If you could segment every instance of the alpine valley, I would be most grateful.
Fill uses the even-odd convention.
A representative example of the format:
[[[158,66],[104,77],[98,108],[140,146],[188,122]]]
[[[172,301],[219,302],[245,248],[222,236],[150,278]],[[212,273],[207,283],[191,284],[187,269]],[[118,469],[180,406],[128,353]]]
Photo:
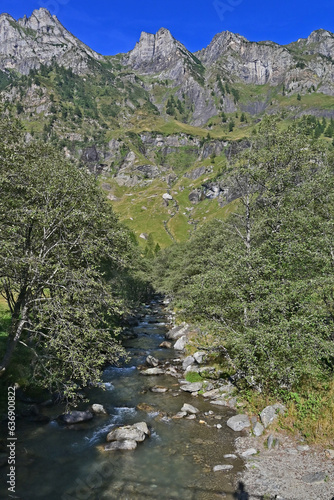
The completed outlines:
[[[2,105],[7,113],[20,118],[26,130],[27,143],[34,137],[55,143],[69,157],[99,176],[99,181],[120,217],[134,232],[146,252],[168,246],[174,241],[185,241],[204,221],[228,215],[239,192],[230,185],[226,171],[227,159],[249,146],[249,137],[255,134],[264,115],[276,115],[282,129],[295,120],[303,121],[313,135],[331,143],[334,135],[334,34],[324,30],[315,31],[307,38],[282,46],[270,41],[252,42],[237,34],[225,31],[216,35],[209,46],[192,54],[163,27],[155,34],[143,33],[132,52],[110,56],[102,56],[91,49],[66,30],[55,16],[42,8],[17,21],[5,13],[0,15],[0,90]]]

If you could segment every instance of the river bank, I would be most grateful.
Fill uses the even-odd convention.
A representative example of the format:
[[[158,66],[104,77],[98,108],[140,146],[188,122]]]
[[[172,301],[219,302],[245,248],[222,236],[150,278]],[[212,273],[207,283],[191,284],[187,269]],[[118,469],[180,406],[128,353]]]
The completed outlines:
[[[253,436],[240,436],[235,441],[237,453],[241,455],[249,448],[257,449],[258,454],[248,458],[245,469],[240,478],[248,495],[246,500],[264,499],[289,500],[332,500],[334,496],[334,460],[323,448],[315,446],[309,446],[292,437],[275,431],[272,436],[279,441],[279,446],[268,450],[267,445],[267,437],[257,438]]]
[[[200,395],[205,398],[216,397],[223,404],[235,408],[238,413],[242,412],[238,422],[238,417],[234,417],[236,455],[245,460],[245,465],[235,484],[236,492],[234,498],[241,500],[270,499],[283,500],[334,500],[334,450],[314,445],[308,445],[303,438],[284,432],[278,425],[278,413],[285,413],[285,407],[280,404],[267,407],[258,415],[246,415],[243,409],[245,405],[234,386],[226,393],[219,382],[213,382],[213,390]],[[175,345],[178,351],[181,347],[185,361],[191,359],[197,355],[189,356],[193,337],[189,325],[183,324],[180,328]],[[197,373],[201,371],[195,362],[191,364],[189,360],[187,370]],[[215,389],[219,392],[214,396]],[[186,352],[188,345],[188,357]]]
[[[122,339],[131,360],[125,365],[105,368],[103,379],[103,387],[86,391],[89,401],[103,406],[104,412],[83,423],[65,426],[57,417],[65,409],[60,406],[39,406],[41,418],[29,420],[18,416],[17,469],[17,497],[26,500],[82,500],[139,500],[146,499],[233,500],[273,499],[296,500],[331,500],[334,495],[334,461],[327,457],[323,449],[307,446],[303,442],[284,435],[271,424],[257,438],[252,435],[261,422],[259,416],[244,415],[241,420],[246,426],[240,431],[231,430],[240,412],[246,413],[236,399],[234,385],[217,375],[208,365],[205,352],[198,351],[189,356],[184,349],[185,336],[191,331],[186,325],[174,326],[173,317],[159,298],[140,310]],[[106,451],[108,435],[115,433],[118,429],[135,425],[143,421],[149,430],[148,437],[133,450],[123,451]],[[5,499],[7,494],[4,488],[6,467],[1,467],[1,494]],[[199,376],[200,382],[190,381]]]
[[[89,401],[76,409],[80,411],[88,411],[93,404],[103,405],[106,413],[97,415],[82,423],[68,424],[58,416],[65,411],[62,405],[47,405],[37,402],[29,404],[21,402],[17,409],[16,478],[16,497],[26,500],[82,500],[98,500],[105,499],[118,500],[167,499],[212,500],[224,498],[231,500],[235,498],[238,475],[242,472],[244,460],[235,455],[234,432],[226,426],[226,422],[235,412],[230,408],[213,406],[202,398],[181,389],[181,385],[187,385],[178,374],[143,375],[141,367],[149,369],[146,360],[150,357],[157,359],[159,364],[172,372],[174,366],[182,366],[182,361],[173,349],[160,348],[169,329],[167,312],[159,300],[155,300],[140,312],[136,325],[131,327],[124,343],[129,356],[129,362],[118,367],[105,367],[102,387],[85,391]],[[145,422],[151,435],[133,451],[105,451],[108,435],[117,427],[131,426],[139,422]],[[0,470],[1,477],[0,498],[7,498],[6,481],[7,468],[5,464]],[[36,407],[40,418],[36,419],[22,416],[25,411],[29,411]],[[197,412],[193,417],[189,412],[189,405],[196,407]],[[230,465],[226,470],[214,470],[215,466]],[[6,433],[7,421],[2,421],[2,430]],[[156,386],[164,387],[164,392],[155,391]],[[178,419],[183,408],[185,415]]]

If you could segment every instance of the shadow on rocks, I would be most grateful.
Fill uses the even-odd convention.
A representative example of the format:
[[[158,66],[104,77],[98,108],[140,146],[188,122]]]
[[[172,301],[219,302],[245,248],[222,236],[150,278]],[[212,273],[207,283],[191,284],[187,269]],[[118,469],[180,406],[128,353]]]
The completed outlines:
[[[237,490],[234,494],[233,497],[237,500],[249,500],[249,494],[245,491],[245,487],[244,483],[240,482],[239,481]]]

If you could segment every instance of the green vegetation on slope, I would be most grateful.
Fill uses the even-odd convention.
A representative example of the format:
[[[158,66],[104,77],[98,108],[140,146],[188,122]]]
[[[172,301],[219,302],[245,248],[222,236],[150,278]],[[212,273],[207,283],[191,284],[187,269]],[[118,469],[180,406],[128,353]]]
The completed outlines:
[[[333,274],[334,197],[333,154],[320,142],[308,136],[308,131],[296,125],[281,133],[273,120],[266,120],[261,126],[258,134],[252,141],[252,148],[241,153],[230,166],[229,173],[232,185],[236,186],[240,194],[238,202],[225,220],[216,219],[196,232],[189,242],[173,246],[159,254],[155,264],[155,283],[160,290],[171,295],[181,317],[199,325],[202,333],[197,337],[198,346],[227,353],[235,371],[243,376],[246,386],[261,388],[263,394],[274,394],[289,402],[295,393],[295,400],[305,401],[305,391],[324,390],[333,382],[334,357],[333,336],[334,279]],[[320,407],[328,398],[322,397]]]
[[[139,255],[128,231],[120,224],[93,177],[66,160],[51,146],[36,142],[26,143],[20,124],[1,116],[0,123],[0,209],[1,229],[0,256],[0,293],[6,300],[9,310],[1,313],[0,376],[10,376],[14,365],[17,381],[29,376],[29,381],[75,402],[80,388],[99,382],[102,369],[106,363],[115,363],[124,352],[116,337],[122,314],[127,311],[136,300],[142,301],[148,288],[144,275],[145,270],[139,262]]]

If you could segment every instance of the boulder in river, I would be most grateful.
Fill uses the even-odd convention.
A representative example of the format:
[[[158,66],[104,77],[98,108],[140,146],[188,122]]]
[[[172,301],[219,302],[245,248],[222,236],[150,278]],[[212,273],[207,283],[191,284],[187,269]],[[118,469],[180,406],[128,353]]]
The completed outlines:
[[[186,412],[191,414],[195,414],[199,412],[199,410],[195,407],[189,404],[185,403],[181,409],[182,412]]]
[[[156,410],[154,407],[144,402],[143,403],[139,403],[136,407],[136,410],[143,411],[148,413],[155,412]]]
[[[59,421],[65,424],[74,424],[81,423],[92,420],[94,415],[91,411],[87,410],[88,411],[73,411],[69,413],[61,415],[58,418]]]
[[[157,367],[159,365],[159,361],[155,358],[153,356],[149,355],[150,356],[147,356],[146,360],[146,364],[151,367]]]
[[[149,368],[140,372],[143,375],[149,376],[162,375],[165,373],[163,369],[156,367],[152,368]]]
[[[169,367],[168,367],[166,371],[166,375],[170,375],[174,377],[179,377],[179,373],[175,367],[171,366]]]
[[[188,420],[192,420],[196,419],[196,415],[195,414],[191,414],[189,415],[186,417],[184,417]]]
[[[174,419],[181,419],[187,416],[187,412],[185,411],[181,411],[179,412],[172,417]]]
[[[150,387],[150,391],[154,393],[165,393],[169,390],[168,389],[167,387],[159,386],[155,386],[151,388]]]
[[[161,348],[169,349],[172,348],[172,343],[167,341],[163,341],[159,346]]]
[[[213,467],[213,471],[215,472],[222,471],[227,471],[233,469],[233,465],[229,465],[225,464],[227,465],[217,465]]]
[[[91,410],[94,414],[101,415],[106,415],[107,413],[103,405],[99,404],[94,404],[91,406]]]
[[[203,383],[201,382],[193,382],[195,383],[190,383],[182,385],[180,388],[182,391],[187,392],[192,392],[190,393],[196,392],[202,389],[203,385]]]
[[[144,441],[147,436],[149,436],[150,432],[145,422],[140,422],[133,425],[118,427],[112,430],[107,436],[107,442],[118,441],[131,441],[140,442]]]

